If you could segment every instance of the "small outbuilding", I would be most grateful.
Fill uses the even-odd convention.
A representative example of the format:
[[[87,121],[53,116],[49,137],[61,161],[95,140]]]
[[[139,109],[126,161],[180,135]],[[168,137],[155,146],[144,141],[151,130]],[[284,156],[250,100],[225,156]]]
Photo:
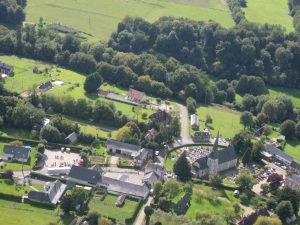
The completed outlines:
[[[199,130],[199,118],[196,114],[192,114],[190,117],[191,126],[193,130]]]

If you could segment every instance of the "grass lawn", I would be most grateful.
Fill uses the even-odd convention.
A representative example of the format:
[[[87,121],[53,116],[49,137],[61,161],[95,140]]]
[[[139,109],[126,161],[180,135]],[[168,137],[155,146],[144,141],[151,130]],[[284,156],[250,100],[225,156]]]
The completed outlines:
[[[200,128],[202,131],[205,125],[206,115],[208,114],[212,117],[213,121],[212,124],[208,124],[208,128],[209,128],[212,135],[215,137],[219,129],[221,137],[226,138],[231,138],[243,128],[241,124],[240,123],[240,112],[236,111],[220,106],[215,105],[213,106],[200,106],[197,111],[198,115],[200,119]],[[191,131],[192,134],[195,131]]]
[[[57,210],[52,210],[44,208],[37,207],[29,204],[25,204],[4,200],[0,199],[1,216],[0,217],[0,224],[13,225],[19,224],[26,225],[31,225],[36,224],[43,225],[47,225],[53,222],[57,223],[59,225],[67,225],[72,221],[73,217],[71,216],[65,216],[61,217]]]
[[[21,171],[22,169],[22,165],[21,163],[13,162],[3,162],[0,167],[0,172],[2,172],[6,170]],[[36,149],[35,148],[31,148],[30,155],[31,158],[29,159],[28,163],[24,164],[24,168],[23,166],[24,171],[30,171],[34,164],[35,159]],[[0,143],[0,157],[2,157],[3,150],[3,146],[5,145],[9,145],[9,143]]]
[[[32,139],[34,139],[31,134],[30,131],[18,128],[1,128],[0,133],[1,136],[7,136],[19,138]]]
[[[299,162],[300,162],[300,142],[297,140],[290,140],[289,142],[288,140],[284,149],[285,152]]]
[[[44,21],[48,23],[57,23],[68,26],[92,35],[102,40],[106,40],[110,37],[111,33],[117,29],[117,25],[125,16],[141,17],[150,22],[154,22],[159,18],[163,16],[185,17],[197,20],[214,20],[219,22],[224,26],[229,27],[234,25],[231,14],[226,6],[220,0],[167,0],[163,1],[159,0],[108,0],[63,0],[29,0],[26,9],[26,20],[32,22],[38,23],[40,17],[43,17]]]
[[[15,183],[11,183],[10,180],[6,179],[1,179],[0,182],[0,192],[2,193],[14,195],[18,196],[22,196],[27,195],[30,190],[34,190],[29,186],[17,185]],[[17,180],[16,181],[17,183]]]
[[[124,205],[121,207],[117,207],[116,208],[115,203],[117,199],[117,196],[109,195],[107,195],[103,201],[100,200],[101,196],[102,195],[95,195],[91,200],[89,204],[89,207],[90,211],[96,211],[100,213],[102,215],[107,217],[114,218],[121,224],[125,224],[125,219],[127,218],[131,218],[139,202],[126,198]]]
[[[254,22],[264,24],[264,23],[275,24],[279,24],[286,28],[288,32],[294,31],[293,22],[292,23],[292,18],[289,14],[288,4],[288,0],[248,0],[247,3],[248,7],[244,9],[246,17],[250,22]]]
[[[280,88],[268,87],[268,95],[272,97],[274,97],[282,95],[286,96],[291,99],[295,107],[300,108],[300,90],[296,89]]]
[[[151,217],[150,221],[150,225],[153,225],[157,223],[157,222],[161,222],[162,225],[172,225],[187,224],[189,220],[188,219],[188,218],[181,216],[177,216],[167,213],[164,212],[160,210],[156,210],[152,216]],[[146,224],[145,222],[144,224]]]

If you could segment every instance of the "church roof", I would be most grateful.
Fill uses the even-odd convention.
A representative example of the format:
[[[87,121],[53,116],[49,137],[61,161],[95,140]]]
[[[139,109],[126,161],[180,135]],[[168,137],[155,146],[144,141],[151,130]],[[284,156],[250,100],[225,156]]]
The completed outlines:
[[[208,157],[206,156],[201,158],[200,158],[196,160],[193,164],[194,169],[197,170],[203,170],[208,168],[207,161]]]
[[[217,136],[214,143],[212,152],[210,153],[209,158],[215,159],[219,157],[218,145],[219,141],[219,132],[218,130]]]
[[[233,147],[229,147],[219,151],[218,155],[219,159],[219,164],[220,164],[237,159],[237,156]]]

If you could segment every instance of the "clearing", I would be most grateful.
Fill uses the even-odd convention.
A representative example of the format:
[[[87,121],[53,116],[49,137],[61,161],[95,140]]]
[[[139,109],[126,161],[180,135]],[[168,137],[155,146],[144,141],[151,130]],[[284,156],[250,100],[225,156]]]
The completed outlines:
[[[56,23],[70,27],[81,31],[103,40],[107,40],[113,31],[117,30],[117,24],[127,16],[137,17],[141,17],[150,22],[154,22],[159,18],[163,16],[185,17],[196,20],[214,20],[221,23],[224,27],[229,27],[234,25],[229,9],[225,6],[221,0],[125,0],[75,0],[42,0],[29,0],[26,9],[26,21],[38,23],[41,16],[48,23]]]
[[[277,24],[281,25],[286,28],[287,31],[290,32],[294,31],[293,23],[292,20],[293,20],[291,16],[289,16],[288,0],[248,0],[247,3],[247,8],[243,9],[245,13],[246,17],[250,22],[254,22],[262,24],[266,23],[273,24]]]

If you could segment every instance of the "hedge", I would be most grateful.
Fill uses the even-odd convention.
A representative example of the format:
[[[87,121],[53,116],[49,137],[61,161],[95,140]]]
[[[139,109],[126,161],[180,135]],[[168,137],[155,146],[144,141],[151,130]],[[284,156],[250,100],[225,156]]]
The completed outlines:
[[[132,217],[130,218],[126,218],[125,221],[126,225],[133,224],[141,209],[143,205],[143,201],[141,200],[139,200],[139,202],[135,209],[135,210]]]

